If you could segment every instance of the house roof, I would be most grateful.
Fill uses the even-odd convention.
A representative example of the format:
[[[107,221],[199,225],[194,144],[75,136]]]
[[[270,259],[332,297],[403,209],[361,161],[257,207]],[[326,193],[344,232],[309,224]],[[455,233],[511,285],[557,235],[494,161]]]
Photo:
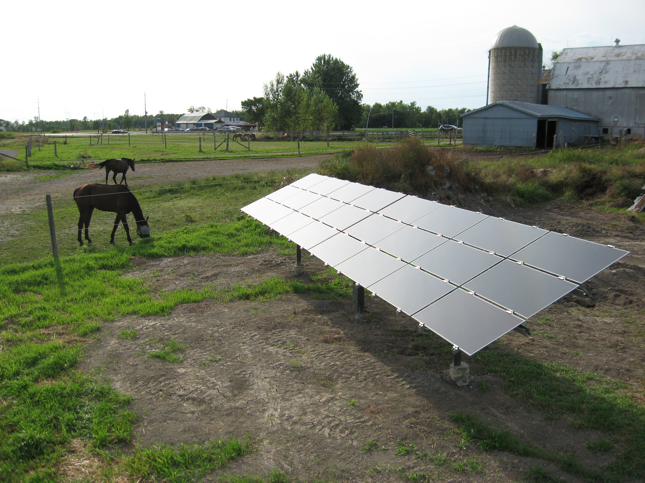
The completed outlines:
[[[549,89],[617,88],[632,87],[645,87],[645,44],[636,45],[592,47],[564,49],[554,64],[553,69],[548,85]]]
[[[526,114],[539,119],[555,118],[586,121],[598,121],[598,119],[583,113],[567,108],[557,106],[538,104],[510,101],[500,101],[484,107],[470,111],[461,116],[464,117],[498,106],[503,106]]]
[[[214,117],[215,116],[219,118],[224,117],[240,117],[234,113],[229,112],[225,110],[221,110],[214,113]]]
[[[193,123],[202,121],[207,120],[214,120],[215,116],[210,113],[191,113],[181,116],[175,123]]]

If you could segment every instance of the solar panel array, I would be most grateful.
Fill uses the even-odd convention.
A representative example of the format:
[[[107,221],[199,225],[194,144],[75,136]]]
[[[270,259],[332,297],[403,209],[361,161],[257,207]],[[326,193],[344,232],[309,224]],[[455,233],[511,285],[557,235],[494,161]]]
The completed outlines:
[[[243,208],[244,212],[265,224],[461,349],[470,356],[516,327],[628,253],[612,247],[403,194],[315,174],[311,174]]]

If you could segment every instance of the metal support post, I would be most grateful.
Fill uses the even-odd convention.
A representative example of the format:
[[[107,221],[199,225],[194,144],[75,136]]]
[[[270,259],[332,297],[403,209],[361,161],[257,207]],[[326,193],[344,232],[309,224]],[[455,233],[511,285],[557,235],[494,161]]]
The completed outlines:
[[[355,312],[355,318],[360,318],[364,313],[365,302],[364,301],[364,287],[357,283],[355,283],[353,287],[353,297]]]
[[[297,248],[296,255],[296,262],[297,262],[293,270],[294,275],[298,276],[299,275],[304,274],[305,270],[304,271],[304,267],[301,262],[302,258],[302,253],[301,246],[297,245],[296,248]]]
[[[461,357],[462,353],[458,346],[453,346],[452,351],[452,362],[450,366],[450,379],[454,382],[459,386],[467,385],[470,381],[469,366],[467,363],[461,361]]]
[[[457,346],[453,346],[452,351],[452,366],[457,367],[461,366],[461,353],[462,355],[460,348]]]

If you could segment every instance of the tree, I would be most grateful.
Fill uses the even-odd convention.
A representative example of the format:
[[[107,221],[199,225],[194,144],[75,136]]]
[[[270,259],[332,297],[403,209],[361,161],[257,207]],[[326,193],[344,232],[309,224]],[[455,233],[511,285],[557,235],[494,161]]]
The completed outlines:
[[[124,115],[123,114],[122,125],[123,129],[127,130],[131,130],[130,129],[132,125],[132,117],[130,116],[129,109],[126,109]]]
[[[260,125],[264,123],[264,118],[266,114],[267,108],[264,97],[255,97],[242,101],[241,105],[245,115],[247,121]]]
[[[342,61],[328,54],[324,54],[317,57],[311,68],[305,71],[302,76],[301,81],[308,89],[318,88],[325,92],[338,108],[337,128],[345,130],[351,129],[360,123],[362,110],[361,106],[362,92],[358,89],[359,85],[358,80],[351,67]]]

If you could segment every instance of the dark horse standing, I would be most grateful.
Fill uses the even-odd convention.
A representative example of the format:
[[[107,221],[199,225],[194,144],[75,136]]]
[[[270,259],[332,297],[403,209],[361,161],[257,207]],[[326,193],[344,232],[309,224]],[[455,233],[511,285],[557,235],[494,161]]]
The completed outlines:
[[[116,177],[117,173],[123,173],[122,178],[119,184],[123,184],[124,180],[127,187],[126,173],[129,167],[134,172],[135,170],[134,159],[124,158],[118,159],[112,158],[100,163],[93,163],[86,166],[89,168],[105,168],[106,172],[106,183],[107,185],[110,171],[113,171],[113,180],[116,185]]]
[[[117,214],[111,236],[110,244],[114,244],[115,233],[120,222],[122,222],[130,245],[132,245],[126,214],[133,213],[137,227],[137,236],[144,238],[150,237],[150,228],[137,199],[128,187],[120,185],[85,184],[74,191],[74,197],[80,213],[78,225],[78,241],[83,247],[82,230],[85,226],[85,238],[90,244],[89,231],[89,225],[94,208],[102,211],[113,212]]]

